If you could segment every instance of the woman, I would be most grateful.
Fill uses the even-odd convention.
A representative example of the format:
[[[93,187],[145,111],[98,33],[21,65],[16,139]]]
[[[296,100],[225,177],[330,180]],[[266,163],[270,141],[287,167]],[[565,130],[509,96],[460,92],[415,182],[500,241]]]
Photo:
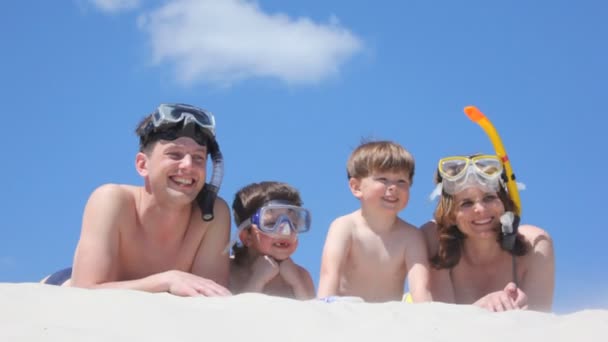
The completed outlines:
[[[422,226],[431,258],[431,289],[434,300],[451,303],[476,305],[494,311],[501,311],[526,308],[541,311],[551,311],[554,287],[554,253],[550,236],[540,228],[529,225],[518,226],[515,203],[510,199],[504,184],[505,176],[502,163],[496,156],[477,155],[469,157],[450,157],[441,159],[436,177],[437,186],[432,195],[440,197],[432,221]]]

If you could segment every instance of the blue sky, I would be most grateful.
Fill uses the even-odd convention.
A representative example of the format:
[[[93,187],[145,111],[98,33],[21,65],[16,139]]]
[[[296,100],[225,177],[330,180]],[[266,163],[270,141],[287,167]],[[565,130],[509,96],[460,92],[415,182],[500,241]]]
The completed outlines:
[[[318,280],[321,253],[327,228],[334,218],[357,209],[358,203],[348,190],[345,172],[346,158],[362,138],[396,140],[413,153],[418,164],[410,201],[400,217],[418,226],[430,219],[436,203],[428,201],[437,160],[442,156],[494,151],[485,133],[462,113],[463,106],[476,105],[489,117],[499,131],[519,180],[528,186],[521,194],[524,222],[543,227],[553,236],[557,261],[555,312],[566,313],[588,308],[608,309],[607,234],[604,203],[607,187],[604,179],[608,76],[608,5],[599,0],[561,1],[345,1],[323,0],[197,1],[77,0],[69,1],[23,1],[6,3],[0,15],[0,72],[4,130],[0,142],[5,150],[0,175],[4,182],[0,205],[0,282],[31,282],[70,264],[79,233],[83,207],[91,191],[104,182],[142,184],[133,166],[138,143],[133,131],[137,122],[162,102],[185,102],[211,110],[216,116],[218,137],[227,167],[220,195],[230,203],[237,189],[253,181],[283,180],[297,187],[313,216],[313,229],[302,237],[295,259]]]

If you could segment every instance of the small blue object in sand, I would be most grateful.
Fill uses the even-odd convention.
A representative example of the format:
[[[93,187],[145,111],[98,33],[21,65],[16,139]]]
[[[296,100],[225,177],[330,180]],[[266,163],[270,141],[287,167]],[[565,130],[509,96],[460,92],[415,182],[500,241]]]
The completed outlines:
[[[364,301],[361,297],[349,296],[330,296],[317,299],[326,303],[341,302],[352,302],[363,303]]]

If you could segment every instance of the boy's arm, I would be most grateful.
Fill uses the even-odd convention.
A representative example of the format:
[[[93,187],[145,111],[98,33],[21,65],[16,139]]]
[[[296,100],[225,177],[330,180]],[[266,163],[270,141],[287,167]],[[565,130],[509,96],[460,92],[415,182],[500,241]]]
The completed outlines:
[[[348,219],[344,217],[334,220],[331,225],[328,232],[325,243],[322,256],[319,284],[317,295],[318,299],[338,294],[340,277],[342,269],[350,250],[351,244],[351,239]]]
[[[298,287],[294,287],[294,292],[296,299],[305,300],[315,298],[315,292],[314,283],[310,274],[305,268],[299,267],[300,277],[301,280]]]
[[[292,287],[295,299],[305,300],[315,298],[315,293],[314,285],[312,278],[307,270],[300,266],[295,264],[291,258],[281,261],[279,266],[281,277]]]
[[[430,289],[429,278],[428,254],[423,234],[414,227],[410,227],[409,235],[407,239],[405,239],[405,257],[407,269],[407,276],[409,289],[414,302],[421,302],[432,301],[432,297]]]
[[[526,225],[520,227],[520,231],[531,244],[531,249],[527,258],[531,259],[526,274],[521,282],[520,287],[527,296],[528,300],[528,308],[533,310],[550,312],[552,307],[554,288],[555,267],[554,262],[554,253],[552,240],[548,233],[541,229],[534,226]]]
[[[209,223],[206,231],[195,255],[192,266],[192,273],[199,276],[213,281],[223,287],[228,287],[229,271],[229,255],[223,251],[230,238],[230,215],[228,207],[226,203],[223,199],[218,197],[214,206],[214,219]],[[198,219],[202,220],[199,213],[196,213]]]
[[[429,265],[429,276],[430,290],[434,301],[449,303],[455,303],[455,298],[452,283],[449,271],[448,269],[437,269],[431,265]],[[419,228],[425,239],[429,258],[432,258],[437,253],[438,247],[438,241],[437,228],[434,221],[429,221]]]

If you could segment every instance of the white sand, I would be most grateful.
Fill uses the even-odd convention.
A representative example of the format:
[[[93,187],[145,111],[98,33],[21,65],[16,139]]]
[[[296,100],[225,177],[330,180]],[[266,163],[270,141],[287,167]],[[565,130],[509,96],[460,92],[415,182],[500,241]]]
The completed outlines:
[[[452,305],[438,303],[410,304],[395,302],[380,304],[337,302],[329,303],[314,301],[304,302],[255,294],[240,295],[227,298],[183,298],[170,295],[120,290],[89,290],[28,283],[20,284],[0,283],[0,342],[37,341],[98,341],[111,342],[134,341],[244,341],[373,341],[507,341],[511,342],[532,341],[608,341],[608,310],[589,310],[566,315],[557,315],[526,311],[492,313],[472,306]]]

